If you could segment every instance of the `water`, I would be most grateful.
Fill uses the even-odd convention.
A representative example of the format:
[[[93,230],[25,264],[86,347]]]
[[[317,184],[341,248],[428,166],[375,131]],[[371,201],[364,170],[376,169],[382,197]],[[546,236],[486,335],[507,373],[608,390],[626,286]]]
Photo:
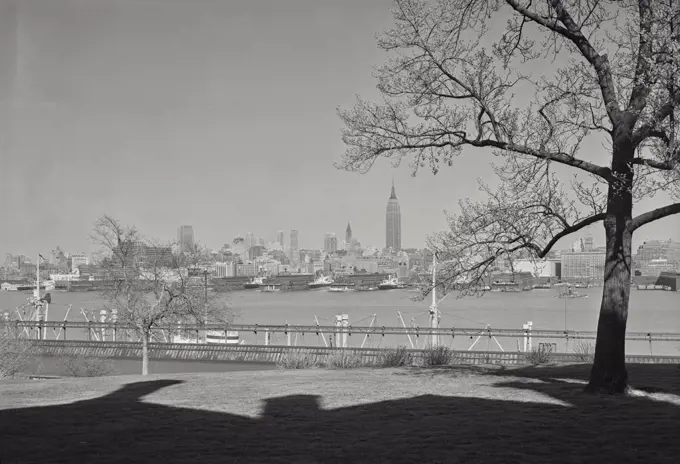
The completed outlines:
[[[238,315],[235,323],[269,325],[315,325],[315,315],[321,325],[334,325],[335,314],[348,314],[351,326],[368,326],[375,314],[374,326],[401,326],[398,311],[402,314],[405,324],[428,327],[428,308],[430,300],[415,302],[411,300],[415,293],[403,290],[337,293],[324,290],[293,292],[268,293],[250,290],[229,293],[230,304]],[[534,330],[564,330],[591,331],[596,329],[602,288],[577,289],[589,298],[556,299],[557,290],[535,290],[531,292],[507,293],[487,293],[481,297],[458,298],[450,295],[440,303],[441,327],[481,329],[490,324],[491,328],[519,329],[528,321],[532,321]],[[640,291],[632,288],[628,324],[628,332],[680,332],[680,292]],[[104,302],[93,292],[71,293],[53,292],[49,320],[63,320],[68,306],[72,305],[68,321],[85,321],[80,309],[98,309]],[[2,292],[0,296],[0,308],[11,311],[11,318],[15,320],[16,314],[12,308],[25,304],[28,293]],[[378,346],[410,343],[405,336],[370,337],[365,346]],[[680,354],[680,342],[654,342],[652,349],[653,354]],[[628,353],[650,354],[648,342],[628,342]],[[298,344],[323,345],[321,338],[315,334],[298,335]],[[458,349],[467,349],[472,341],[465,336],[445,342]],[[264,338],[261,332],[257,334],[240,333],[240,337],[248,343],[263,343]],[[484,337],[476,344],[477,349],[498,348],[492,338]],[[497,338],[505,350],[516,350],[518,341],[514,339]],[[286,344],[285,334],[274,334],[272,344]],[[68,335],[69,339],[85,339],[87,334],[72,330]],[[351,346],[359,346],[364,337],[355,335],[351,341]],[[574,348],[558,341],[559,350]],[[418,340],[421,346],[425,337]]]

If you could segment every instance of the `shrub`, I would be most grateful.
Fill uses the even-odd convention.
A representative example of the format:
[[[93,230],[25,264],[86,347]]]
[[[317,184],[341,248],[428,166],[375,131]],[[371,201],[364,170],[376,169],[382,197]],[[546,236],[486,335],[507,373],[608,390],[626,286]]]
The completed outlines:
[[[451,364],[455,352],[446,346],[435,346],[433,347],[429,347],[424,350],[422,354],[422,363],[424,367],[428,367],[443,366]]]
[[[355,352],[351,350],[340,349],[332,352],[328,357],[326,364],[328,368],[339,369],[347,369],[360,367],[364,364],[361,356]]]
[[[579,341],[573,349],[575,357],[578,362],[592,362],[594,358],[594,348],[592,344],[588,342]]]
[[[288,351],[281,356],[277,362],[277,367],[284,369],[304,369],[320,367],[321,363],[318,361],[316,356],[312,354],[299,351]]]
[[[533,365],[539,365],[548,363],[552,362],[553,358],[552,349],[547,347],[538,347],[540,348],[535,348],[531,351],[526,353],[526,358],[527,362]]]
[[[396,348],[387,350],[380,353],[377,360],[377,364],[382,367],[402,367],[411,365],[413,361],[412,353],[404,346],[399,346]]]
[[[37,358],[37,353],[35,349],[28,341],[22,340],[17,340],[10,336],[0,335],[0,378],[13,378]]]
[[[113,363],[110,359],[81,355],[67,356],[60,359],[57,363],[57,367],[62,375],[74,377],[97,377],[111,375],[114,373]]]

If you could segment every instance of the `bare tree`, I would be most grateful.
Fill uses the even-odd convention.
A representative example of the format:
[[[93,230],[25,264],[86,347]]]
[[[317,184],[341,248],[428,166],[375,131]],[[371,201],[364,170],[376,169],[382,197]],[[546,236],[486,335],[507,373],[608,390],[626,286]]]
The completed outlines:
[[[496,155],[503,161],[495,168],[500,180],[498,188],[481,185],[489,199],[481,202],[464,201],[459,214],[449,215],[450,231],[431,238],[432,246],[446,258],[448,277],[473,286],[497,260],[524,251],[537,258],[546,256],[559,239],[602,220],[606,237],[606,264],[594,362],[587,390],[619,392],[627,390],[628,376],[625,364],[625,336],[630,292],[632,233],[652,221],[680,212],[679,202],[634,215],[634,203],[663,189],[675,202],[679,197],[678,166],[680,151],[676,134],[680,91],[677,58],[680,54],[680,0],[548,0],[542,3],[531,0],[397,0],[393,11],[395,26],[378,37],[378,45],[392,56],[376,73],[382,101],[376,104],[359,98],[353,109],[340,110],[346,152],[338,168],[365,173],[379,157],[392,158],[394,166],[409,155],[414,176],[419,168],[429,166],[435,174],[443,163],[450,166],[465,147]],[[582,155],[581,145],[605,142],[609,159],[603,162],[591,152]],[[575,177],[565,184],[565,172],[573,169]]]
[[[97,264],[106,283],[103,293],[109,307],[117,310],[118,320],[121,325],[134,331],[142,343],[142,375],[148,375],[148,348],[152,338],[154,329],[163,326],[175,327],[179,324],[229,323],[233,315],[224,297],[210,296],[200,281],[189,277],[189,268],[195,264],[193,254],[185,255],[171,245],[160,246],[157,241],[144,238],[135,227],[124,226],[114,218],[106,215],[97,220],[91,238],[98,247]]]

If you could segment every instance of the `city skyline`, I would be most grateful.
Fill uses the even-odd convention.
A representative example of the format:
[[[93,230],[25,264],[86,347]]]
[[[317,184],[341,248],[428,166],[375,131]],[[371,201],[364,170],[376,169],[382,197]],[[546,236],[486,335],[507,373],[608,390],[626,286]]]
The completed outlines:
[[[7,226],[0,231],[0,253],[46,253],[59,243],[64,249],[91,252],[93,247],[88,237],[97,218],[106,213],[152,237],[172,239],[178,224],[192,224],[198,241],[217,248],[241,231],[299,230],[299,247],[319,248],[325,232],[334,231],[341,237],[349,217],[361,242],[381,247],[386,236],[383,221],[374,219],[384,211],[384,191],[392,176],[399,187],[401,213],[410,220],[402,232],[402,247],[423,247],[427,235],[447,228],[445,210],[456,213],[459,199],[480,199],[476,179],[494,182],[488,157],[462,154],[455,169],[444,169],[436,176],[423,167],[415,178],[406,163],[395,170],[387,160],[365,175],[337,171],[332,164],[344,153],[336,107],[349,105],[357,92],[367,98],[378,97],[369,69],[384,58],[375,43],[375,32],[391,23],[390,1],[363,2],[295,1],[295,8],[272,1],[233,4],[201,0],[179,2],[119,0],[103,8],[66,0],[0,1],[0,155],[4,163],[0,175],[0,194],[7,204],[2,216]],[[679,237],[680,215],[647,225],[633,236],[635,249],[647,237]],[[640,211],[665,202],[668,196],[662,193],[639,202]],[[602,225],[590,229],[597,242],[605,241]],[[607,151],[595,142],[590,148],[595,158]],[[574,234],[557,243],[563,249],[579,237]],[[242,36],[254,37],[244,49]]]

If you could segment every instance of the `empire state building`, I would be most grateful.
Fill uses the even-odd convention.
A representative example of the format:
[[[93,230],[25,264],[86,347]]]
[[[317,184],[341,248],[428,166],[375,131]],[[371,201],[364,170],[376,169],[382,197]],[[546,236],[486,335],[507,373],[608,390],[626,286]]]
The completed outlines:
[[[401,215],[399,202],[395,193],[394,182],[392,184],[391,194],[386,209],[386,248],[392,248],[394,251],[401,250]]]

